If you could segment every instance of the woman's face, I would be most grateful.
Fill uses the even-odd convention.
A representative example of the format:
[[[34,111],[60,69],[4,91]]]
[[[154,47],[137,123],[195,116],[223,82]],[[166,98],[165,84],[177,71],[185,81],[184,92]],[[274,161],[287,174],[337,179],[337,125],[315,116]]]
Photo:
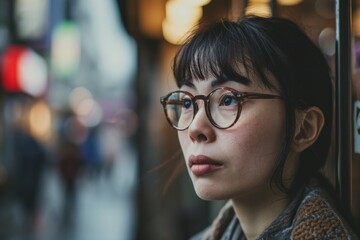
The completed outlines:
[[[212,125],[206,115],[203,101],[198,101],[199,109],[187,131],[178,131],[178,136],[185,159],[187,168],[197,194],[200,198],[209,200],[232,199],[254,196],[258,197],[269,190],[269,182],[271,177],[282,146],[285,133],[285,109],[281,99],[255,99],[246,101],[243,105],[240,117],[234,126],[228,129],[218,129]],[[194,95],[206,95],[214,89],[218,87],[226,86],[242,92],[252,92],[279,95],[278,91],[266,89],[253,81],[249,86],[233,81],[225,82],[218,86],[214,86],[212,78],[202,81],[193,80],[193,86],[184,86],[180,89],[190,92]]]

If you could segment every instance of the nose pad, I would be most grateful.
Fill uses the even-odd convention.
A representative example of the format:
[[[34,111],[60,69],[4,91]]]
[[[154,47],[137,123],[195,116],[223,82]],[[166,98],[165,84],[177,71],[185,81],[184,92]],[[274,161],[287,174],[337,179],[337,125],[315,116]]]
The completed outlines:
[[[209,141],[213,139],[215,135],[214,134],[213,127],[206,113],[206,111],[204,105],[200,107],[198,106],[197,105],[197,110],[193,119],[193,120],[188,129],[189,136],[192,141],[195,142],[205,142]]]
[[[203,101],[198,101],[203,99],[197,99],[195,102],[194,114],[193,119],[190,125],[191,126],[194,122],[195,120],[196,122],[199,117],[201,119],[199,120],[205,121],[203,120],[208,120],[207,117],[205,106],[205,102]],[[205,119],[202,119],[203,118]]]
[[[205,107],[203,106],[199,107],[197,104],[196,111],[194,112],[194,116],[192,121],[190,125],[190,126],[194,124],[194,122],[201,121],[209,121],[207,117]]]

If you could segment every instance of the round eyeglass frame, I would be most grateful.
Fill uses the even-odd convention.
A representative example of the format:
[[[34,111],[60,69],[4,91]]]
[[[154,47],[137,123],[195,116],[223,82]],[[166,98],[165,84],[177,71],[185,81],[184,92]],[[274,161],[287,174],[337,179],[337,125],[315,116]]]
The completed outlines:
[[[213,90],[207,95],[194,95],[189,92],[180,90],[171,92],[164,96],[160,98],[160,103],[162,104],[166,118],[170,125],[174,128],[179,131],[183,131],[189,128],[195,116],[199,109],[197,102],[199,100],[203,100],[204,102],[206,116],[212,125],[219,129],[227,129],[233,126],[238,120],[241,114],[242,108],[242,104],[249,99],[282,99],[282,97],[278,95],[267,94],[263,93],[249,92],[241,92],[229,87],[221,87]],[[210,98],[214,93],[214,92],[220,90],[226,90],[231,92],[237,99],[238,103],[237,114],[232,124],[226,127],[222,127],[215,122],[212,117],[210,111]],[[178,127],[171,121],[168,115],[167,108],[166,109],[169,99],[169,97],[175,93],[182,93],[188,95],[193,105],[193,115],[191,120],[187,126],[182,128]]]

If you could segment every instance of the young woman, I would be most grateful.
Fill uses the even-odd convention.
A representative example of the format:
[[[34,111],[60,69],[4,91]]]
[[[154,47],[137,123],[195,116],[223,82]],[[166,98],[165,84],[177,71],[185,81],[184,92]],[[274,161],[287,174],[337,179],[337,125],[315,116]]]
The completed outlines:
[[[334,201],[324,189],[320,169],[326,160],[331,137],[332,115],[332,85],[329,68],[321,52],[303,32],[291,21],[278,18],[251,17],[238,22],[222,21],[196,31],[180,50],[174,60],[173,71],[179,90],[160,98],[169,122],[178,131],[178,135],[188,171],[198,197],[207,200],[230,199],[211,226],[192,239],[357,239],[334,205]]]

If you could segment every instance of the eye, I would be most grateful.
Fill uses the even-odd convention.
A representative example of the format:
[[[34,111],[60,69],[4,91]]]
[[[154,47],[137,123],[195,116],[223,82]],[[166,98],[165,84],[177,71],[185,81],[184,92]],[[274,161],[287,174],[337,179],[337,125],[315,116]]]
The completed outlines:
[[[192,107],[192,103],[191,99],[183,99],[183,107],[186,109],[188,109]]]
[[[238,100],[235,96],[231,94],[226,94],[228,95],[223,95],[220,100],[219,103],[220,106],[229,106],[238,104]]]

